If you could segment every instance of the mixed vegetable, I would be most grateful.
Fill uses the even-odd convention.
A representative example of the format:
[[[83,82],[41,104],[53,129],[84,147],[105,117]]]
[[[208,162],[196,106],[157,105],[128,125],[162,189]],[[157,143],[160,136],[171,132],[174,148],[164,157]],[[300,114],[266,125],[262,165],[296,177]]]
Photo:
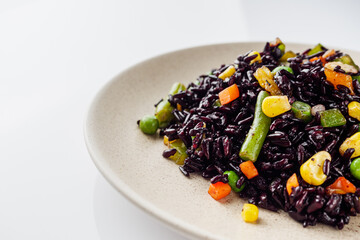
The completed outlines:
[[[178,82],[173,85],[167,98],[162,99],[156,106],[155,114],[143,117],[138,123],[141,130],[147,134],[155,134],[159,128],[165,144],[169,149],[164,151],[163,156],[172,160],[179,165],[182,173],[187,176],[192,172],[200,172],[204,178],[212,178],[208,192],[213,199],[219,200],[229,195],[231,191],[249,199],[249,204],[244,205],[241,214],[245,222],[256,222],[258,215],[258,206],[272,210],[282,209],[288,212],[291,217],[307,226],[320,222],[342,228],[349,220],[349,216],[360,212],[360,188],[360,141],[359,123],[360,119],[360,79],[359,68],[348,54],[325,48],[321,43],[301,54],[286,50],[285,45],[279,38],[275,42],[267,43],[263,52],[252,51],[239,57],[232,65],[224,65],[208,74],[200,76],[200,80],[186,87]]]

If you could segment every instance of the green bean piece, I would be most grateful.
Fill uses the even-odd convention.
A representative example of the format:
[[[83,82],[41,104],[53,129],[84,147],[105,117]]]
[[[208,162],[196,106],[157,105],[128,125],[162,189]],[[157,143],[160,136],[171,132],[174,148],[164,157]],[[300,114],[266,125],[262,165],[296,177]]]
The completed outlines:
[[[291,51],[286,51],[288,52],[285,52],[283,56],[278,60],[281,62],[286,62],[288,58],[292,58],[297,56],[296,55],[295,53]]]
[[[159,122],[159,127],[162,128],[167,127],[169,124],[174,118],[174,116],[172,112],[174,110],[174,106],[173,108],[170,103],[167,99],[163,99],[157,106],[155,111],[155,115]],[[171,88],[169,92],[169,94],[173,95],[186,90],[186,86],[180,83],[174,83]]]
[[[145,115],[140,121],[139,126],[142,132],[148,134],[152,135],[156,133],[157,129],[159,128],[159,124],[158,120],[155,116],[149,115]]]
[[[360,180],[360,158],[357,158],[353,160],[350,166],[350,171],[353,177],[354,177],[359,180]]]
[[[334,60],[335,62],[339,62],[350,65],[356,68],[356,70],[360,71],[359,70],[359,66],[355,64],[355,63],[351,57],[347,54],[345,55],[344,55],[341,57]]]
[[[309,56],[310,56],[319,52],[323,51],[324,48],[320,43],[318,44],[306,54]]]
[[[360,75],[356,76],[352,76],[352,80],[353,79],[359,80],[357,81],[360,82]]]
[[[238,188],[236,185],[237,181],[239,180],[239,176],[233,171],[225,171],[223,174],[228,176],[228,181],[230,182],[228,182],[233,191],[239,193],[237,192],[241,192],[244,189],[245,185],[245,183],[240,186],[242,187]]]
[[[213,107],[214,106],[220,107],[221,105],[220,100],[218,99],[213,103]]]
[[[253,122],[243,144],[240,151],[239,156],[245,161],[249,160],[255,162],[258,157],[266,137],[270,127],[271,122],[271,118],[265,115],[262,111],[262,103],[265,98],[270,95],[266,91],[262,91],[258,94],[255,109],[255,113]]]
[[[284,69],[285,70],[292,74],[294,74],[293,70],[291,70],[293,69],[287,66],[280,66],[276,67],[275,69],[273,69],[271,73],[274,75],[278,72]]]
[[[321,112],[320,115],[320,121],[322,126],[325,127],[334,127],[341,126],[346,124],[346,119],[338,109],[334,108],[335,109],[326,110]]]
[[[186,89],[185,85],[177,82],[173,84],[169,92],[169,94],[173,95],[186,90]]]
[[[299,101],[295,101],[292,105],[292,110],[294,114],[295,117],[301,120],[302,120],[307,123],[311,121],[312,119],[311,111],[311,107],[309,104]]]
[[[164,98],[157,106],[155,112],[155,116],[157,119],[159,123],[159,127],[162,128],[163,128],[169,125],[169,124],[174,118],[174,116],[172,112],[174,108],[173,108],[168,100],[164,100]]]

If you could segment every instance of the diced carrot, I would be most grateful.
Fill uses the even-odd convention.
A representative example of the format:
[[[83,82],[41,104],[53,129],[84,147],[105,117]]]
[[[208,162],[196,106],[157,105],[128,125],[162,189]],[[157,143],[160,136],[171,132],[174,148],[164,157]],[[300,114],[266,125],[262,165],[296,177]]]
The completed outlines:
[[[229,184],[221,182],[216,182],[218,183],[210,184],[210,186],[208,192],[213,199],[218,200],[219,200],[225,197],[230,194],[231,190],[231,188]]]
[[[239,90],[236,84],[234,84],[229,87],[225,89],[219,93],[219,99],[221,104],[223,105],[227,104],[236,99],[239,97]]]
[[[249,179],[251,179],[257,176],[258,176],[258,172],[252,161],[246,161],[242,163],[239,166],[244,175]]]
[[[350,90],[351,95],[354,95],[354,90],[351,76],[343,73],[336,72],[330,69],[326,68],[325,67],[324,73],[325,71],[326,79],[334,85],[335,89],[339,89],[337,87],[337,85],[342,85],[346,87]]]
[[[327,194],[340,194],[355,193],[356,189],[356,187],[349,181],[345,178],[343,177],[339,177],[333,184],[329,185],[326,189]]]
[[[182,107],[178,102],[177,104],[177,109],[178,111],[182,111]]]
[[[333,49],[326,51],[322,56],[318,57],[314,57],[309,60],[311,62],[313,62],[317,60],[322,60],[320,61],[324,64],[322,65],[326,64],[327,60],[326,62],[326,58],[335,54],[335,50]]]
[[[320,59],[319,57],[314,57],[312,58],[308,61],[313,62]]]
[[[295,172],[288,180],[286,186],[288,194],[290,195],[292,191],[292,188],[294,188],[298,186],[299,186],[298,180]]]
[[[326,64],[326,62],[325,57],[324,59],[321,55],[320,57],[314,57],[309,60],[311,62],[313,62],[317,60],[321,60],[322,64],[322,65]]]

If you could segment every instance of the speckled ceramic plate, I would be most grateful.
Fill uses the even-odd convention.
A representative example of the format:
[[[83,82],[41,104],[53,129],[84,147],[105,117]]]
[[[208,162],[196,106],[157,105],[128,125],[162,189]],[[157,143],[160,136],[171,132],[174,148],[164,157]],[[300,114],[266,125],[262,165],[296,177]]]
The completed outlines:
[[[202,46],[178,51],[162,55],[140,63],[122,72],[104,86],[95,98],[89,110],[85,126],[85,139],[91,156],[98,169],[114,187],[136,205],[166,223],[174,229],[194,239],[226,239],[230,240],[243,239],[318,239],[357,239],[360,223],[360,217],[352,217],[350,223],[342,231],[320,224],[314,227],[304,228],[283,212],[275,213],[260,208],[258,224],[245,224],[241,217],[241,209],[244,201],[233,194],[218,202],[212,199],[207,192],[209,184],[206,180],[194,174],[189,178],[183,176],[176,165],[171,161],[164,159],[161,154],[165,147],[161,139],[157,136],[146,136],[138,128],[136,121],[145,114],[152,114],[154,110],[154,104],[162,97],[166,96],[171,85],[175,82],[188,83],[195,80],[198,75],[205,73],[223,63],[232,63],[237,56],[251,50],[263,50],[264,43],[248,42]],[[301,51],[312,46],[298,44],[287,44],[287,49]],[[356,61],[360,61],[360,52],[347,51]]]

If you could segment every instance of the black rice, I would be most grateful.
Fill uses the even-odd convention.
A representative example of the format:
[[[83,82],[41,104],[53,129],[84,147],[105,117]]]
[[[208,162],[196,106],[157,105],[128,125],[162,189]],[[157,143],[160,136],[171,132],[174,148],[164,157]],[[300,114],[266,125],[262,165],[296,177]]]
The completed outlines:
[[[234,170],[240,177],[236,185],[240,187],[245,183],[245,188],[238,195],[263,208],[275,211],[281,209],[289,213],[290,217],[302,223],[304,227],[315,225],[319,222],[342,229],[344,225],[349,223],[349,217],[360,213],[359,188],[355,194],[350,193],[343,195],[327,195],[324,188],[332,183],[340,176],[344,176],[356,186],[360,186],[360,181],[352,177],[349,171],[350,158],[355,149],[348,149],[342,157],[338,151],[340,145],[346,138],[359,130],[358,122],[348,115],[347,108],[348,103],[353,100],[360,100],[360,84],[355,79],[353,83],[356,95],[350,95],[350,90],[343,86],[338,86],[337,91],[326,79],[323,66],[321,61],[307,61],[311,58],[321,56],[326,50],[310,56],[305,55],[309,50],[292,58],[288,59],[289,66],[293,69],[294,75],[284,70],[277,73],[274,79],[282,92],[288,96],[291,103],[297,100],[305,102],[312,106],[322,104],[326,109],[338,108],[346,118],[347,122],[343,127],[325,128],[321,126],[318,112],[310,123],[301,122],[290,112],[273,118],[270,130],[255,165],[260,175],[250,180],[243,176],[238,166],[244,161],[239,157],[239,151],[253,120],[256,98],[261,89],[253,74],[260,66],[266,66],[271,70],[277,66],[281,53],[277,47],[267,43],[261,55],[262,62],[249,63],[257,56],[247,54],[239,56],[235,62],[236,73],[230,78],[224,81],[218,77],[229,65],[222,65],[218,69],[214,69],[210,75],[202,75],[198,77],[199,84],[190,83],[186,91],[168,97],[169,101],[175,109],[179,103],[184,110],[173,110],[175,120],[165,129],[160,132],[171,140],[180,138],[186,144],[188,157],[180,170],[186,177],[193,173],[198,173],[213,183],[220,181],[227,182],[227,175],[223,175],[223,171]],[[304,162],[321,149],[331,153],[332,161],[326,160],[322,171],[328,176],[327,181],[321,186],[311,186],[301,179],[299,168]],[[237,84],[240,94],[238,99],[224,106],[218,106],[214,104],[218,97],[219,92],[233,84]],[[289,197],[286,189],[286,181],[294,173],[298,174],[300,186],[295,188]],[[176,153],[173,149],[164,151],[163,156],[168,157]],[[342,52],[336,51],[336,57],[343,56]],[[342,72],[341,68],[334,71]]]

